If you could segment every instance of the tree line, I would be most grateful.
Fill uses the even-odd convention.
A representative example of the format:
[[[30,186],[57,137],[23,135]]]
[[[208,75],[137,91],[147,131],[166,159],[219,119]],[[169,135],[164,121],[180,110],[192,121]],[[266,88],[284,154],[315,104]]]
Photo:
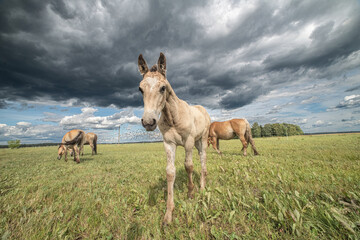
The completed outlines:
[[[303,135],[304,133],[300,127],[300,126],[292,124],[285,123],[265,124],[264,126],[260,125],[256,122],[252,125],[251,132],[252,130],[252,136],[255,137],[261,137],[282,136],[288,136],[299,135]]]

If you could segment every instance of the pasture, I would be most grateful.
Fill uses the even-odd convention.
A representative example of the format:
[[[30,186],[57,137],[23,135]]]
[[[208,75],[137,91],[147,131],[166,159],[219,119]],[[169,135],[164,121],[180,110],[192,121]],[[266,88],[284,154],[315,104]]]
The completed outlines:
[[[175,206],[172,224],[164,228],[161,226],[166,208],[166,157],[162,143],[148,143],[113,145],[98,145],[98,155],[92,156],[90,146],[85,146],[84,156],[80,157],[81,164],[76,164],[69,156],[69,161],[57,160],[57,146],[13,149],[0,149],[0,232],[2,239],[207,239],[360,239],[360,134],[337,134],[329,135],[259,138],[254,139],[259,155],[255,157],[250,147],[246,158],[240,152],[242,146],[239,140],[219,141],[223,157],[211,148],[207,148],[207,166],[208,172],[206,190],[199,193],[200,166],[198,154],[194,148],[194,172],[195,194],[194,199],[187,199],[187,174],[184,168],[185,151],[181,146],[176,149],[176,175],[174,196]]]

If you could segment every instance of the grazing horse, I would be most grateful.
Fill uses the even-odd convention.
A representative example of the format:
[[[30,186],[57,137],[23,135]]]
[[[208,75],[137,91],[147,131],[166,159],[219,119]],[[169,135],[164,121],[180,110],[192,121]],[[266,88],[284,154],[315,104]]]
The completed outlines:
[[[210,126],[208,142],[208,147],[212,143],[213,148],[220,154],[222,154],[219,148],[219,139],[227,140],[232,139],[236,136],[238,136],[243,146],[242,150],[244,150],[244,156],[247,156],[247,151],[248,143],[250,143],[255,155],[258,155],[251,133],[251,128],[249,122],[245,119],[233,119],[228,121],[220,122],[213,122]]]
[[[157,65],[155,65],[149,70],[147,65],[141,53],[138,59],[138,64],[139,70],[144,79],[140,82],[139,89],[143,95],[144,107],[144,113],[141,120],[143,127],[148,131],[153,131],[158,126],[163,136],[163,142],[167,158],[167,165],[166,169],[167,179],[167,207],[163,222],[165,226],[172,221],[172,214],[174,207],[173,190],[176,172],[175,165],[175,154],[177,146],[183,146],[186,152],[185,163],[184,165],[188,175],[188,197],[192,199],[194,186],[192,178],[193,169],[192,152],[193,147],[196,147],[200,156],[201,168],[200,188],[202,191],[205,187],[207,171],[206,166],[206,154],[207,140],[210,123],[210,118],[206,110],[201,106],[190,106],[184,101],[177,97],[166,77],[166,59],[164,54],[160,53]]]
[[[85,140],[84,145],[85,145],[89,144],[92,150],[92,155],[97,154],[97,135],[95,133],[89,132],[91,133],[86,133],[85,138]],[[82,148],[80,150],[82,157],[84,152],[84,147],[82,145]]]
[[[85,135],[84,131],[80,130],[72,130],[68,132],[67,132],[62,139],[62,143],[60,145],[58,149],[58,159],[60,160],[63,154],[64,155],[65,153],[65,161],[67,161],[67,153],[68,149],[72,149],[74,153],[75,152],[74,156],[74,160],[78,163],[80,163],[79,149],[81,149],[85,141]]]

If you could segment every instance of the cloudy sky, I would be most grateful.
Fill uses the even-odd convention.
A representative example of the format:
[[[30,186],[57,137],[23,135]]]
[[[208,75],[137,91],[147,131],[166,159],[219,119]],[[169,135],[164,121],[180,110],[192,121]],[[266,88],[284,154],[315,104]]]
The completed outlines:
[[[224,120],[237,117],[246,117],[252,125],[255,121],[261,124],[283,122],[298,124],[305,132],[342,131],[359,131],[360,125],[360,0],[259,1],[151,1],[112,1],[88,0],[70,1],[13,0],[1,2],[0,15],[0,145],[11,139],[21,139],[23,143],[59,142],[68,129],[79,128],[98,133],[100,142],[118,142],[118,127],[121,123],[121,142],[160,139],[160,132],[146,133],[139,124],[142,113],[142,98],[137,87],[141,79],[137,66],[137,57],[142,52],[149,65],[155,64],[160,52],[164,52],[167,59],[167,77],[179,97],[191,104],[201,104],[209,111],[212,120]]]

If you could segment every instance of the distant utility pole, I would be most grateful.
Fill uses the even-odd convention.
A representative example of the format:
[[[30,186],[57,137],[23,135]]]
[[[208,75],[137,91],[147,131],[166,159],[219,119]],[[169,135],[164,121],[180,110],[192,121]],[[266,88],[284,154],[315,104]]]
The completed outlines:
[[[119,125],[118,138],[118,144],[120,144],[120,130],[121,124]]]

